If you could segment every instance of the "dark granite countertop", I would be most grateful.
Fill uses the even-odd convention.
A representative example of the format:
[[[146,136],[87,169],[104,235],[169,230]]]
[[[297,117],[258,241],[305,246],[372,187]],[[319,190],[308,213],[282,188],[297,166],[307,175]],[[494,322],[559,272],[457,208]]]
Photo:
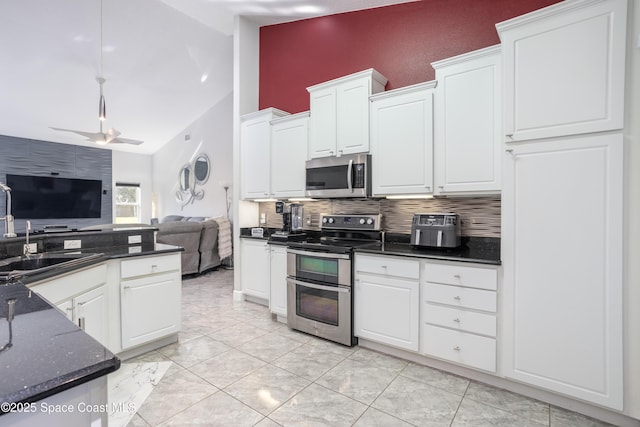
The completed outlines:
[[[37,271],[13,274],[12,277],[18,279],[25,284],[29,284],[60,275],[80,268],[84,268],[104,261],[108,259],[116,259],[129,258],[185,251],[182,247],[157,243],[143,243],[139,245],[102,247],[68,251],[66,252],[77,254],[84,254],[87,258],[82,258],[73,263],[56,265]],[[5,278],[0,275],[0,286]]]
[[[388,240],[386,243],[370,245],[356,248],[356,252],[388,255],[409,256],[430,259],[500,265],[500,239],[496,238],[482,237],[465,237],[460,247],[456,248],[428,248],[416,247],[410,244],[408,239],[398,238]]]
[[[457,248],[419,248],[410,244],[410,235],[395,233],[386,233],[384,244],[372,244],[355,248],[355,252],[385,255],[407,256],[430,259],[488,264],[493,265],[501,265],[500,252],[500,239],[488,237],[462,237],[462,245]],[[271,244],[286,245],[290,242],[274,240],[270,237],[277,229],[265,228],[263,237],[254,237],[250,235],[250,228],[243,228],[241,232],[240,238],[266,240]],[[317,237],[318,231],[304,230],[308,236]]]
[[[34,402],[115,371],[120,368],[120,361],[116,356],[70,321],[64,314],[19,282],[0,284],[0,378],[0,402]],[[9,305],[14,303],[15,317],[9,322]]]

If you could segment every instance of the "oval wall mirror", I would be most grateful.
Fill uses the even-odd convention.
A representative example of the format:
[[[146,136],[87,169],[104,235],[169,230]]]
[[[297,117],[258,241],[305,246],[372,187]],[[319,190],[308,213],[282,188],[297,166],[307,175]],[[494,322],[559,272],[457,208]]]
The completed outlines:
[[[205,154],[199,154],[196,158],[193,163],[193,171],[195,182],[199,184],[204,184],[207,180],[210,174],[210,162],[208,158]]]

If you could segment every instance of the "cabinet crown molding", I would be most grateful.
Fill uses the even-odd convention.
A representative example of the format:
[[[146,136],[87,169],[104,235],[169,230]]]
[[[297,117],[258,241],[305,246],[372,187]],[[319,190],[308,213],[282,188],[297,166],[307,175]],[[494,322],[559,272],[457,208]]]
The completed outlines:
[[[373,80],[379,83],[384,87],[388,81],[388,79],[376,70],[372,68],[365,70],[345,76],[324,82],[308,87],[307,86],[307,91],[310,92],[323,89],[334,85],[339,84],[353,80],[359,79],[365,77],[369,77]]]
[[[502,32],[524,25],[534,23],[539,20],[585,8],[600,4],[604,4],[610,2],[616,2],[620,1],[624,3],[626,8],[627,0],[566,0],[561,2],[502,22],[496,24],[496,29],[502,41]]]
[[[395,89],[388,91],[378,93],[373,95],[368,99],[372,102],[403,94],[417,92],[422,90],[426,90],[433,89],[437,86],[437,80],[433,80],[431,81],[425,82],[403,87]]]
[[[282,117],[277,117],[270,121],[271,126],[272,125],[286,122],[296,120],[296,119],[307,118],[311,115],[309,111],[305,111],[299,113],[287,115]]]
[[[246,121],[258,118],[263,118],[267,119],[269,118],[273,119],[281,117],[290,115],[290,113],[278,109],[276,108],[271,107],[246,114],[241,116],[240,119],[242,121]]]
[[[465,62],[471,60],[483,57],[496,55],[501,53],[501,44],[496,45],[461,54],[456,56],[444,59],[437,61],[431,63],[431,66],[436,70],[440,68],[449,66]]]

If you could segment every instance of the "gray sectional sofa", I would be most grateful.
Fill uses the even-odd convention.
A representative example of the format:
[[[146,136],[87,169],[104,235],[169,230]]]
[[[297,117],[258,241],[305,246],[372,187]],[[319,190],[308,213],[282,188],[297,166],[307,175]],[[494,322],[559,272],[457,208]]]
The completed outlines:
[[[213,219],[207,219],[203,217],[187,217],[176,215],[171,215],[162,219],[156,226],[158,230],[156,237],[157,243],[164,243],[183,247],[185,251],[181,253],[182,275],[200,273],[220,265],[222,261],[218,255],[218,223]]]

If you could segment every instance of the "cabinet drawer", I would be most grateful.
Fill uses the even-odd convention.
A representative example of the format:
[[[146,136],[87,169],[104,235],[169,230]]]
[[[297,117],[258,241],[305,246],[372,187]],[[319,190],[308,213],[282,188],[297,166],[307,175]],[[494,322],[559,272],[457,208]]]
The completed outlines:
[[[429,302],[434,302],[464,308],[468,308],[492,312],[496,312],[497,302],[496,292],[492,291],[466,288],[457,286],[443,285],[432,283],[427,283],[422,285],[422,299]]]
[[[496,315],[474,312],[462,309],[441,306],[427,303],[423,303],[421,308],[423,322],[435,325],[444,326],[450,328],[489,336],[496,337]]]
[[[176,254],[148,257],[137,258],[121,261],[121,278],[128,278],[153,274],[166,272],[180,270],[181,266],[180,253]]]
[[[496,339],[484,337],[468,333],[448,329],[430,325],[423,324],[421,330],[421,335],[420,344],[422,353],[451,361],[457,363],[496,373]]]
[[[381,256],[370,256],[357,254],[355,263],[356,271],[361,272],[382,275],[392,276],[413,279],[418,279],[420,271],[420,262],[415,259],[408,259],[399,257]]]
[[[493,268],[470,267],[453,264],[439,264],[424,262],[424,277],[427,282],[431,282],[454,285],[491,290],[497,290],[497,270]]]

